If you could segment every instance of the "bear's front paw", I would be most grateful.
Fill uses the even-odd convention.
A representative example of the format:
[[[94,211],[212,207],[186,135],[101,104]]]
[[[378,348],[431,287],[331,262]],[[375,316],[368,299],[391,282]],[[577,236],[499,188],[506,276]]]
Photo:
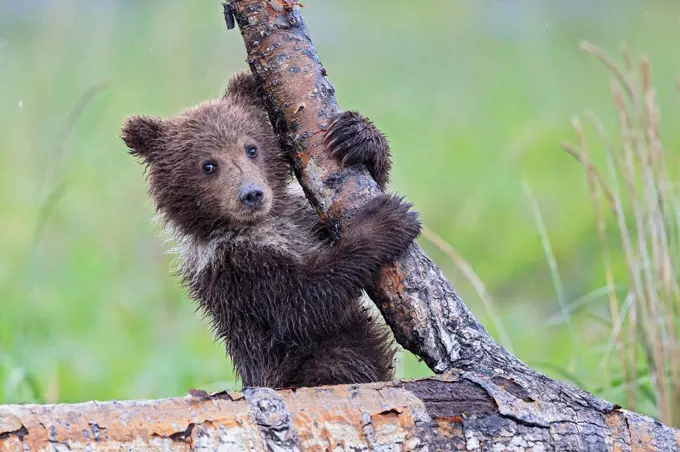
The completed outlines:
[[[339,114],[331,121],[325,137],[324,143],[334,156],[340,159],[343,165],[363,163],[373,167],[381,159],[388,146],[386,138],[375,126],[370,120],[353,111],[347,111]]]
[[[373,199],[360,210],[357,216],[360,221],[364,222],[364,228],[374,236],[374,243],[379,244],[385,259],[393,259],[402,253],[419,235],[421,231],[421,223],[417,212],[410,210],[412,206],[401,197],[394,195],[382,195]]]

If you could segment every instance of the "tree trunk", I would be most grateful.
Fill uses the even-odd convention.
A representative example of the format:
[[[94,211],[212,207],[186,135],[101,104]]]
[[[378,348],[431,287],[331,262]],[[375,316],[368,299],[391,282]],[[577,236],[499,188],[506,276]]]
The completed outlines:
[[[537,405],[518,387],[506,381],[508,390],[518,395],[514,401],[471,374],[462,377],[449,379],[433,378],[411,381],[273,391],[265,388],[253,388],[242,391],[154,401],[97,402],[69,405],[20,405],[0,406],[0,450],[18,451],[59,450],[145,450],[304,451],[325,451],[348,450],[358,451],[525,450],[617,450],[622,451],[679,450],[680,433],[642,416],[621,410],[605,411],[586,400],[576,402],[567,394],[553,393],[554,402],[559,405],[574,404],[584,408],[564,419],[550,404]]]

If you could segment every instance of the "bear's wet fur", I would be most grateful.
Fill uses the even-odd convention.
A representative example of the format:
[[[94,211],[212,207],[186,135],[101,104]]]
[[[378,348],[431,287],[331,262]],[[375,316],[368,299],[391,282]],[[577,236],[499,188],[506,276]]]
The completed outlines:
[[[223,98],[202,103],[168,119],[137,115],[127,119],[120,135],[132,153],[145,165],[150,197],[154,201],[160,221],[172,233],[182,260],[178,272],[189,294],[210,321],[217,337],[223,341],[244,386],[294,387],[375,382],[392,379],[395,348],[391,333],[361,301],[362,290],[374,283],[381,265],[398,258],[420,233],[420,222],[408,203],[395,195],[383,194],[362,207],[337,241],[332,240],[292,176],[291,166],[268,119],[260,87],[252,75],[241,73],[232,78]],[[387,185],[391,156],[386,139],[370,121],[355,112],[343,112],[331,121],[325,138],[328,149],[345,164],[364,164],[382,189]]]

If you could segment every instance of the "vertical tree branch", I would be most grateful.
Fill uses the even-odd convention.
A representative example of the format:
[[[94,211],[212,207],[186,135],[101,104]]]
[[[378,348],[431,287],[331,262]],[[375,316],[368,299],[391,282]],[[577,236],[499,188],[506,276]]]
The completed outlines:
[[[379,193],[377,186],[365,169],[358,167],[342,168],[321,143],[328,121],[338,110],[333,88],[317,55],[298,9],[291,0],[232,0],[226,9],[233,12],[245,42],[251,71],[261,80],[267,94],[266,103],[272,123],[293,159],[296,174],[307,196],[323,220],[339,234],[358,207]],[[369,292],[402,346],[422,358],[433,371],[440,373],[456,369],[494,369],[499,360],[516,360],[498,345],[470,312],[437,266],[417,245],[413,245],[401,260],[382,268],[376,287]]]

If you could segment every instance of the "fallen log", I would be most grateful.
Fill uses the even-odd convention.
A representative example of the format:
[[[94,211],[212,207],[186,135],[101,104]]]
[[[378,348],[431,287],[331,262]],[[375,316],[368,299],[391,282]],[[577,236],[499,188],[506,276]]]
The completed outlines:
[[[680,446],[680,433],[642,416],[619,409],[598,412],[596,419],[563,418],[548,405],[538,405],[508,381],[508,391],[518,394],[513,401],[493,387],[478,382],[484,377],[469,374],[456,378],[430,378],[421,380],[275,391],[265,388],[250,388],[240,392],[224,392],[212,395],[198,393],[187,397],[152,401],[96,402],[68,405],[18,405],[0,406],[0,450],[117,450],[148,451],[152,450],[301,451],[493,450],[617,450],[622,451],[677,450]],[[556,403],[563,396],[555,393]]]

